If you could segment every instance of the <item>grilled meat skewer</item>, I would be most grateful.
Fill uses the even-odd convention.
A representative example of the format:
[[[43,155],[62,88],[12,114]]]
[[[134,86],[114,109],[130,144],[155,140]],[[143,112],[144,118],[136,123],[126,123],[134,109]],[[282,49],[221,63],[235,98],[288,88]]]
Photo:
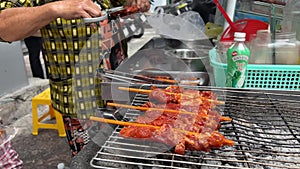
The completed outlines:
[[[177,114],[165,112],[150,110],[151,111],[147,111],[144,115],[138,116],[135,122],[144,124],[148,124],[157,126],[161,126],[165,124],[167,124],[174,128],[196,132],[200,133],[201,132],[211,132],[215,131],[220,128],[220,117],[218,116],[216,111],[213,111],[209,113],[210,114],[206,116],[196,115],[198,116],[183,114]]]
[[[174,109],[159,108],[153,107],[148,107],[134,106],[123,104],[114,103],[108,102],[107,105],[110,106],[121,107],[131,109],[141,110],[144,111],[153,110],[165,112],[178,114],[184,114],[193,115],[193,116],[197,115],[197,113],[197,112],[189,112],[185,110],[181,109],[178,110]],[[220,121],[231,121],[231,118],[226,117],[222,116],[220,116]],[[207,111],[206,113],[203,113],[200,115],[204,117],[207,116]],[[198,112],[198,114],[200,114],[200,112]]]
[[[185,147],[189,150],[208,151],[212,148],[219,148],[223,146],[234,146],[234,141],[227,139],[221,134],[219,132],[215,131],[211,133],[207,132],[199,133],[173,128],[168,125],[164,125],[160,127],[146,124],[141,124],[137,123],[114,120],[91,116],[90,120],[101,122],[118,125],[127,126],[120,131],[120,134],[125,137],[133,138],[137,138],[150,139],[157,141],[162,142],[168,145],[175,146],[179,145],[177,149],[176,153],[182,154]],[[183,142],[186,146],[182,147]],[[175,149],[176,151],[176,146]]]
[[[148,127],[131,126],[123,128],[120,133],[123,137],[134,138],[147,139],[152,140],[163,143],[167,145],[175,147],[175,153],[184,154],[184,150],[199,151],[210,151],[211,148],[220,148],[224,146],[233,146],[234,142],[231,140],[226,139],[223,135],[216,131],[214,132],[202,132],[204,133],[186,132],[186,133],[176,130],[168,125],[162,125],[159,129]]]
[[[174,103],[178,103],[182,100],[198,100],[198,104],[203,102],[204,101],[210,102],[211,103],[215,105],[218,104],[224,104],[224,102],[216,100],[215,94],[213,92],[207,91],[200,91],[188,89],[184,89],[178,86],[172,86],[172,85],[164,89],[157,88],[152,86],[152,90],[139,89],[133,88],[119,87],[119,90],[123,90],[132,92],[145,93],[149,95],[149,98],[151,98],[156,101],[154,102],[166,103],[170,103],[170,102]]]

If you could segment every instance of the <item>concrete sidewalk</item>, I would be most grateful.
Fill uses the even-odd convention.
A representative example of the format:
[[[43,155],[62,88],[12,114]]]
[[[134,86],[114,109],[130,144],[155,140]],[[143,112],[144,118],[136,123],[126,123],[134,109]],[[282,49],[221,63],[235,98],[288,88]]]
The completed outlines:
[[[42,91],[48,87],[48,80],[30,78],[30,85],[25,88],[15,92],[4,98],[1,98],[1,104],[0,106],[2,110],[1,113],[5,119],[3,119],[4,125],[11,127],[15,127],[17,133],[15,137],[11,140],[12,148],[18,152],[20,158],[24,163],[24,169],[56,169],[57,164],[63,162],[68,166],[71,161],[71,155],[68,143],[67,142],[67,138],[64,137],[62,138],[58,136],[58,132],[56,130],[52,130],[40,129],[38,135],[34,137],[31,133],[32,129],[31,98]],[[43,113],[48,110],[48,106],[39,106],[39,112]]]

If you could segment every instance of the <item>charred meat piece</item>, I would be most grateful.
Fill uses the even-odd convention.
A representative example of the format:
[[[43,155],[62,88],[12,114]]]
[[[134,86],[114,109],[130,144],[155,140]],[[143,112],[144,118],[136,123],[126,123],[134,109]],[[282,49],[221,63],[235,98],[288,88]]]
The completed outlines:
[[[158,103],[162,104],[173,103],[184,105],[191,105],[191,104],[195,106],[203,105],[204,106],[215,107],[215,102],[210,101],[212,100],[216,100],[217,99],[216,94],[210,91],[200,91],[188,89],[184,89],[180,87],[171,85],[165,89],[158,88],[154,87],[151,88],[151,92],[148,95],[151,102]]]

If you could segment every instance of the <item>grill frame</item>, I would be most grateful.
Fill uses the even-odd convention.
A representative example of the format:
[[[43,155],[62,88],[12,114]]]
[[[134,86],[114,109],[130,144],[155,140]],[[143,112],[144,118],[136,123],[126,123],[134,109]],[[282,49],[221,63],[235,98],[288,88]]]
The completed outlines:
[[[235,141],[234,147],[226,147],[208,152],[200,152],[186,151],[185,155],[172,154],[171,150],[164,153],[161,152],[160,144],[145,142],[140,140],[136,140],[120,137],[118,134],[122,126],[117,126],[101,148],[90,161],[90,165],[95,168],[182,168],[281,168],[300,168],[300,116],[298,117],[300,110],[300,91],[273,91],[242,89],[229,89],[200,86],[187,86],[197,90],[209,90],[217,93],[218,99],[226,102],[226,104],[218,107],[219,114],[233,118],[232,122],[222,122],[222,126],[219,131],[227,138]],[[149,100],[147,95],[137,94],[132,101],[132,105],[138,106]],[[128,110],[125,114],[124,118],[132,120],[142,112],[135,110]],[[149,89],[150,85],[142,85],[141,89]],[[157,151],[153,151],[155,146],[158,146]],[[166,87],[161,85],[157,87]]]

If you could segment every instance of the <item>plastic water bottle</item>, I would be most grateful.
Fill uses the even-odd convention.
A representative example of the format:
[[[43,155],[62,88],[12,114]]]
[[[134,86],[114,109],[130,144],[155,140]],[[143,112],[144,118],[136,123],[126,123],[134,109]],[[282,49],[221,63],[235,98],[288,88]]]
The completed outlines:
[[[227,68],[226,83],[226,87],[229,87],[240,88],[244,87],[245,81],[246,80],[248,61],[250,56],[250,52],[249,48],[245,45],[245,41],[246,33],[240,32],[235,32],[234,37],[234,44],[228,48],[227,53]]]

